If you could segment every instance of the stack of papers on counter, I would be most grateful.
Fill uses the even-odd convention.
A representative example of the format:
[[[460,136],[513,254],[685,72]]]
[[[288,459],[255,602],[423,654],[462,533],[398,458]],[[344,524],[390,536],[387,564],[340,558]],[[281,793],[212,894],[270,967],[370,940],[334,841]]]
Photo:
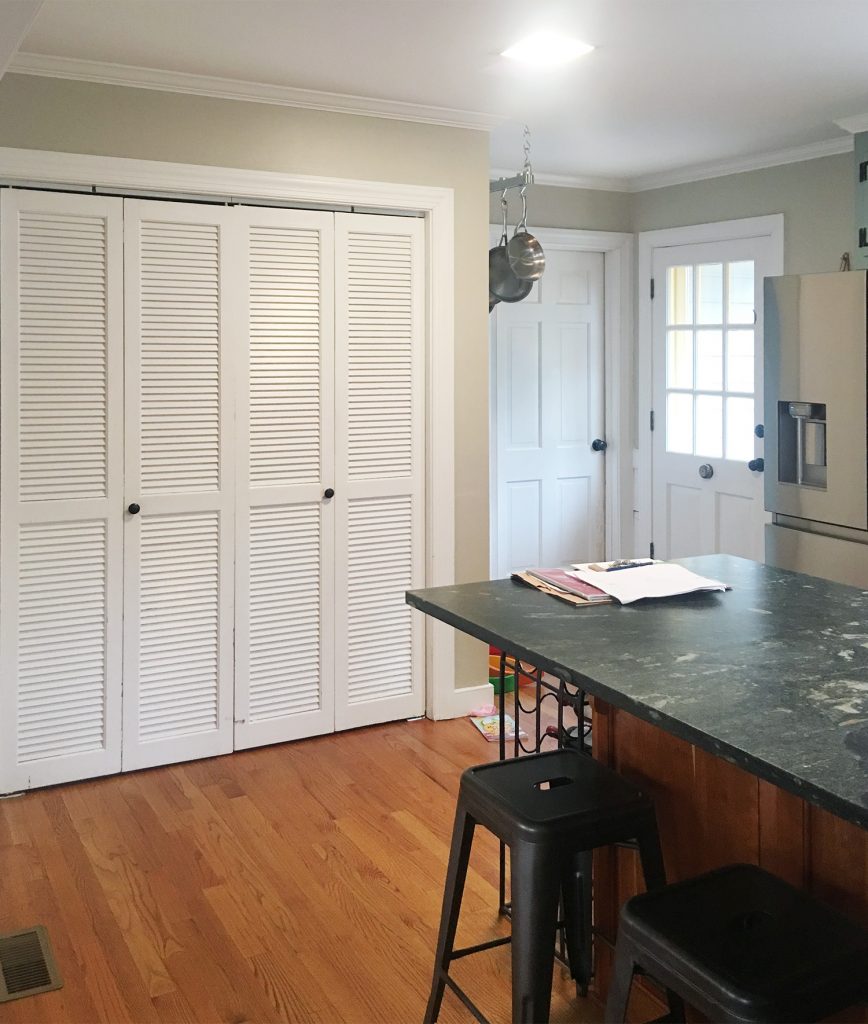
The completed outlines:
[[[573,566],[579,578],[610,595],[623,605],[647,598],[662,598],[709,591],[724,591],[731,588],[720,581],[700,576],[677,564],[662,562],[656,562],[608,572],[590,568],[590,564],[580,563]]]

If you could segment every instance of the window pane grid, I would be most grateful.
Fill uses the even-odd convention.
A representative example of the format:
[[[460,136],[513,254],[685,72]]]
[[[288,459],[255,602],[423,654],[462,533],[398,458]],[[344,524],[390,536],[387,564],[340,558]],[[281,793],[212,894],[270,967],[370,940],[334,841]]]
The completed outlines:
[[[672,266],[667,271],[666,315],[666,451],[742,461],[753,457],[754,363],[753,261]]]

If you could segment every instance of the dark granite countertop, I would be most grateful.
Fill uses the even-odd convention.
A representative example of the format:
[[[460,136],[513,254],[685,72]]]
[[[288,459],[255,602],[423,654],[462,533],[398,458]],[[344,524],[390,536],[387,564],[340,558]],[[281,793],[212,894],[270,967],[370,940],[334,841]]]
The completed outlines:
[[[610,604],[577,609],[509,579],[407,592],[408,603],[464,632],[509,651],[670,732],[859,825],[868,829],[868,592],[730,556],[716,555],[679,560],[688,568],[731,584],[733,590],[621,606]]]

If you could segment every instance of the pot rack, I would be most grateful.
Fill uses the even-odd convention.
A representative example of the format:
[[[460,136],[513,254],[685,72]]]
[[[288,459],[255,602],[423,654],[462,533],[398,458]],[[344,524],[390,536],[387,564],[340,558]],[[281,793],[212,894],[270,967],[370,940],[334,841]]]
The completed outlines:
[[[523,132],[524,165],[521,171],[516,175],[509,177],[505,177],[490,181],[489,186],[490,193],[501,193],[505,195],[507,191],[515,189],[525,189],[535,182],[530,157],[530,128],[525,124]]]

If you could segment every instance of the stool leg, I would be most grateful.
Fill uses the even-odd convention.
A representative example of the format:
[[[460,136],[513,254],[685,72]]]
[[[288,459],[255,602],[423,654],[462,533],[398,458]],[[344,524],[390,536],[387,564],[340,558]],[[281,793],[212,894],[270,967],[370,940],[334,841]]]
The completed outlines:
[[[549,1020],[560,879],[560,873],[552,862],[552,852],[541,844],[516,843],[510,850],[512,907],[512,1024],[543,1024]]]
[[[562,893],[565,915],[565,926],[569,964],[572,978],[576,980],[578,996],[586,997],[592,972],[592,872],[593,854],[591,850],[576,854],[565,867],[561,879]]]
[[[652,826],[644,830],[637,838],[646,889],[651,890],[662,888],[666,883],[664,863],[659,837],[655,821]],[[671,1022],[680,1022],[686,1020],[683,1000],[673,991],[666,988],[666,994],[669,1011],[666,1019]]]
[[[438,1018],[445,988],[445,979],[454,945],[475,825],[475,820],[465,811],[460,801],[456,813],[444,892],[440,925],[431,992],[424,1018],[425,1024],[433,1024]]]
[[[665,867],[656,823],[653,823],[636,836],[645,885],[646,889],[650,891],[661,888],[666,884]]]
[[[608,1024],[621,1024],[626,1020],[626,1016],[632,982],[636,966],[631,948],[626,941],[620,940],[616,943],[615,954],[606,1007],[605,1020]]]

